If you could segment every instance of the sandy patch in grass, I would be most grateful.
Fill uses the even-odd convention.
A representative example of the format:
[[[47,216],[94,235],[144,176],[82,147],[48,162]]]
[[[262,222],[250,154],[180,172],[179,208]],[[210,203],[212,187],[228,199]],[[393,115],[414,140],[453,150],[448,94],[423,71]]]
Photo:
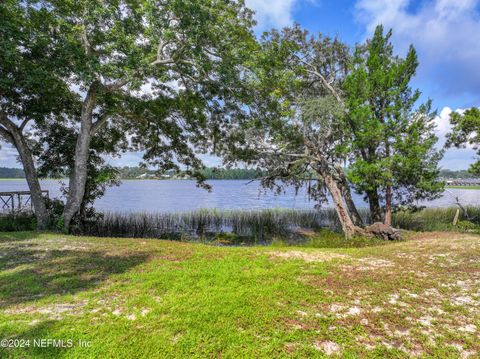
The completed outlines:
[[[342,254],[330,252],[307,252],[297,251],[286,251],[282,252],[278,251],[268,253],[272,256],[284,259],[300,259],[306,262],[323,262],[335,259],[339,259],[350,258],[347,256]]]
[[[397,245],[387,246],[376,252],[360,257],[348,257],[347,261],[332,268],[326,277],[319,277],[308,273],[300,276],[303,282],[329,293],[334,300],[318,304],[303,310],[316,313],[317,320],[328,320],[331,327],[346,331],[359,330],[355,341],[366,350],[376,350],[383,348],[402,351],[408,357],[431,355],[435,353],[433,348],[447,348],[445,353],[451,356],[460,358],[479,357],[480,349],[480,236],[449,233],[443,233],[437,237],[435,233],[419,234],[413,239]],[[317,349],[325,353],[320,342]],[[455,340],[461,341],[455,345]]]
[[[396,266],[395,263],[389,260],[369,257],[364,258],[353,259],[351,264],[340,265],[339,267],[343,272],[368,271],[377,271],[380,269],[392,269]]]
[[[323,351],[326,355],[330,355],[337,354],[340,352],[340,348],[338,344],[334,342],[330,341],[324,341],[320,342],[316,341],[314,345],[314,348],[320,351]]]
[[[16,307],[3,310],[5,314],[39,314],[46,315],[50,319],[58,320],[63,318],[66,315],[81,315],[85,313],[83,309],[87,302],[88,301],[81,301],[73,303],[60,303],[50,304],[43,306],[32,306]]]

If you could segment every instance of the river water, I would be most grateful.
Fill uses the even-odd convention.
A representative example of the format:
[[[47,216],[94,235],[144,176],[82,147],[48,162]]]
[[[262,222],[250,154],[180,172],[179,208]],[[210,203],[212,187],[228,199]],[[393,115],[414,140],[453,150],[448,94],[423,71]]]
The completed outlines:
[[[259,186],[257,181],[251,182],[244,180],[213,180],[208,182],[212,187],[212,192],[196,187],[195,181],[187,180],[124,180],[120,186],[109,188],[104,197],[97,200],[94,206],[101,211],[128,212],[179,212],[205,208],[230,209],[256,209],[275,208],[306,209],[315,207],[315,202],[310,200],[305,191],[301,190],[297,193],[292,189],[288,189],[284,194],[276,195],[269,191],[265,192]],[[465,205],[475,205],[480,204],[480,190],[458,189],[448,189],[441,198],[429,202],[419,203],[428,207],[446,207],[455,205],[455,197],[459,198],[460,202]],[[0,181],[0,192],[7,191],[28,190],[27,181],[20,179]],[[41,182],[42,189],[50,191],[50,198],[61,197],[60,182],[56,180],[46,180]],[[362,197],[354,193],[354,200],[359,208],[367,206]]]

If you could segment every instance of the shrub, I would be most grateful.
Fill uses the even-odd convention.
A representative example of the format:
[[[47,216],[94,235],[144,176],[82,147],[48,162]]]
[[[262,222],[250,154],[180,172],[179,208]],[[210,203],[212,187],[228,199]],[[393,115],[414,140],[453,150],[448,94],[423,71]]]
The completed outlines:
[[[23,214],[18,214],[12,215],[12,214],[0,216],[0,231],[6,232],[21,231],[30,231],[36,229],[36,217],[32,214],[27,213]]]

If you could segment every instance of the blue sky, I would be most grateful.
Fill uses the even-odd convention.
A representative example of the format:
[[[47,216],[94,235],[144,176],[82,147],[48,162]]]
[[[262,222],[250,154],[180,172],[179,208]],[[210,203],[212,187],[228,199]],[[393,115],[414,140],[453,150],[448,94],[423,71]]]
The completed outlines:
[[[258,32],[274,27],[281,27],[296,22],[312,32],[335,36],[352,45],[363,41],[371,35],[377,24],[382,24],[387,29],[393,29],[393,43],[398,54],[405,54],[410,44],[414,45],[418,53],[420,64],[413,86],[422,90],[422,101],[431,98],[434,106],[438,111],[437,124],[437,133],[440,139],[438,144],[443,146],[445,133],[449,131],[449,112],[480,105],[480,0],[274,0],[245,0],[250,7],[257,10]],[[475,160],[475,152],[469,148],[460,150],[452,149],[447,151],[441,163],[441,167],[453,169],[464,169]]]
[[[295,21],[313,33],[321,32],[326,35],[335,36],[352,45],[363,41],[370,36],[377,24],[383,24],[385,28],[392,28],[395,48],[399,54],[404,54],[410,43],[414,45],[419,55],[420,65],[413,85],[423,91],[422,99],[431,98],[439,115],[436,120],[438,125],[439,145],[443,144],[445,133],[449,131],[448,118],[450,112],[480,105],[480,0],[293,0],[246,0],[246,5],[256,11],[257,33],[276,27],[288,26]],[[464,169],[475,160],[475,153],[472,149],[452,150],[447,151],[441,163],[442,167],[453,169]],[[0,166],[20,167],[15,159],[16,151],[8,146],[3,146],[0,152]],[[129,153],[113,162],[117,165],[137,165],[141,158],[140,153]],[[207,156],[204,161],[208,164],[217,164],[217,161]]]

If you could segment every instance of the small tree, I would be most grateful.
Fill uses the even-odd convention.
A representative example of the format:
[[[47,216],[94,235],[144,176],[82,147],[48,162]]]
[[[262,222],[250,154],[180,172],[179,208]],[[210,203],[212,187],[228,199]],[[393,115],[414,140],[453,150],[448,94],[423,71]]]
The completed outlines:
[[[450,115],[450,122],[452,125],[452,131],[447,136],[447,147],[454,147],[461,148],[468,144],[472,146],[477,151],[477,155],[480,155],[480,108],[471,108],[462,113],[454,112]],[[470,165],[469,172],[476,175],[480,175],[480,160]]]
[[[64,216],[66,229],[75,214],[79,211],[85,190],[89,149],[92,138],[98,131],[108,129],[107,124],[120,125],[134,134],[143,133],[148,137],[135,136],[134,143],[139,147],[144,147],[146,151],[145,159],[152,162],[171,165],[178,162],[190,167],[199,167],[200,162],[187,149],[188,144],[162,139],[165,130],[200,132],[205,129],[212,113],[221,112],[236,100],[242,62],[249,53],[247,44],[253,40],[250,29],[253,23],[250,12],[239,2],[179,0],[131,2],[127,1],[86,1],[66,2],[52,2],[54,14],[63,20],[61,30],[72,46],[71,61],[75,64],[72,76],[65,80],[80,87],[84,94],[79,117],[79,129],[75,151],[75,162],[70,176],[69,191]],[[183,107],[174,109],[168,106],[171,99]],[[151,114],[160,112],[161,116],[155,121]],[[148,109],[145,104],[157,106],[154,110]],[[180,156],[176,156],[177,147],[181,149]],[[166,110],[157,107],[166,104]],[[133,101],[135,111],[130,112]]]
[[[347,112],[346,118],[351,140],[349,147],[349,178],[357,191],[365,195],[369,203],[372,220],[377,222],[382,220],[381,201],[385,203],[384,223],[390,226],[393,203],[402,204],[411,203],[415,200],[436,198],[443,190],[443,184],[438,179],[438,163],[442,156],[442,152],[435,149],[437,139],[434,134],[434,114],[430,109],[430,102],[416,108],[415,104],[420,96],[419,90],[412,90],[409,84],[415,74],[418,63],[415,49],[411,46],[404,60],[393,54],[393,47],[390,41],[391,31],[384,35],[382,26],[378,26],[372,38],[363,45],[357,47],[351,68],[344,84]]]

